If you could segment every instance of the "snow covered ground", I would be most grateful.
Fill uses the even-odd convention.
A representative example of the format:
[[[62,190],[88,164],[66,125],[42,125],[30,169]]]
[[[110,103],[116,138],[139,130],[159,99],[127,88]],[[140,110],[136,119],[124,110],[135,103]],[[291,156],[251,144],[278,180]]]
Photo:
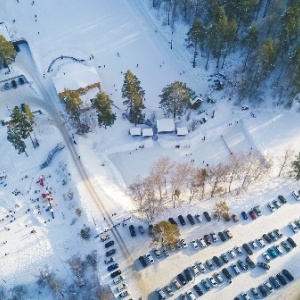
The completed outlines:
[[[41,110],[43,114],[36,113],[35,133],[40,145],[36,150],[27,140],[28,157],[18,154],[6,139],[6,126],[0,127],[0,171],[6,172],[7,177],[0,186],[1,211],[0,222],[0,243],[7,242],[0,247],[0,267],[2,284],[7,290],[19,284],[29,284],[35,299],[55,299],[49,294],[38,294],[38,286],[33,284],[39,271],[43,266],[48,265],[55,271],[58,277],[68,281],[75,280],[66,261],[74,254],[84,255],[97,248],[100,258],[97,273],[101,284],[110,284],[114,294],[115,289],[104,264],[104,246],[96,239],[85,242],[78,236],[84,223],[91,227],[93,236],[103,232],[108,225],[82,178],[79,163],[83,166],[112,220],[112,224],[117,224],[132,216],[126,227],[116,227],[130,252],[133,263],[124,259],[119,249],[116,258],[125,276],[134,299],[157,299],[154,290],[167,284],[179,273],[196,261],[203,261],[257,237],[276,227],[280,229],[285,237],[293,234],[287,226],[289,221],[299,217],[299,204],[291,198],[290,193],[294,188],[299,188],[299,184],[286,179],[274,179],[262,184],[254,190],[237,196],[226,196],[233,212],[240,216],[242,210],[248,210],[256,204],[261,204],[264,215],[255,221],[241,221],[237,224],[220,222],[204,223],[193,227],[189,225],[182,229],[182,237],[190,241],[214,230],[218,231],[227,227],[232,231],[234,238],[226,243],[219,242],[204,250],[195,251],[190,247],[179,251],[162,260],[156,260],[153,266],[142,269],[137,259],[139,255],[146,254],[153,246],[147,234],[133,239],[129,235],[128,224],[142,225],[146,228],[147,222],[134,213],[134,207],[127,193],[127,187],[137,175],[146,176],[154,160],[167,155],[172,161],[189,162],[193,159],[196,166],[203,166],[203,161],[211,165],[227,160],[231,152],[247,151],[251,148],[278,157],[289,144],[300,152],[299,134],[300,118],[296,112],[269,108],[251,110],[256,118],[234,106],[226,93],[216,93],[212,96],[219,101],[216,105],[205,103],[203,108],[207,111],[199,116],[207,118],[207,122],[185,137],[178,137],[174,134],[160,135],[156,142],[150,138],[130,137],[128,131],[132,125],[121,117],[124,110],[121,88],[123,83],[123,73],[129,69],[137,76],[146,92],[146,113],[149,120],[154,113],[159,117],[163,116],[158,104],[162,88],[176,80],[186,82],[188,86],[203,95],[209,93],[209,74],[200,68],[192,69],[183,41],[185,27],[181,26],[173,31],[160,23],[145,1],[116,1],[92,0],[88,2],[64,0],[35,0],[34,5],[28,0],[0,1],[0,20],[4,21],[13,39],[25,38],[29,42],[31,53],[23,47],[9,75],[1,74],[1,81],[18,74],[25,74],[31,84],[6,91],[0,90],[0,119],[6,119],[14,106],[24,102],[29,104],[32,110]],[[93,131],[83,138],[75,135],[76,145],[69,145],[45,97],[44,89],[57,110],[61,109],[51,81],[52,77],[72,69],[73,59],[56,60],[47,73],[50,63],[62,55],[83,59],[85,64],[97,68],[101,81],[101,88],[110,95],[116,106],[117,120],[112,128],[104,129],[93,127]],[[203,299],[232,299],[240,292],[262,283],[284,267],[290,270],[297,280],[272,294],[268,299],[297,299],[299,291],[299,248],[271,261],[271,270],[266,273],[257,268],[248,271],[234,279],[231,285],[226,284],[206,294]],[[210,200],[167,210],[155,221],[182,214],[211,211],[215,201]],[[271,215],[265,204],[280,194],[287,195],[288,203]],[[42,170],[38,167],[46,160],[49,153],[61,141],[67,146],[54,157],[50,166]],[[46,191],[46,187],[52,192],[54,215],[53,219],[41,194]],[[44,188],[37,182],[41,175],[45,177]],[[77,207],[85,213],[79,218],[75,213]],[[254,254],[255,262],[263,251],[258,249]],[[75,131],[66,123],[70,138]],[[198,277],[194,282],[198,283],[211,272]],[[300,236],[295,234],[295,242],[300,245]],[[68,182],[62,186],[63,178]],[[173,298],[178,299],[178,291]],[[14,196],[13,191],[21,192]]]

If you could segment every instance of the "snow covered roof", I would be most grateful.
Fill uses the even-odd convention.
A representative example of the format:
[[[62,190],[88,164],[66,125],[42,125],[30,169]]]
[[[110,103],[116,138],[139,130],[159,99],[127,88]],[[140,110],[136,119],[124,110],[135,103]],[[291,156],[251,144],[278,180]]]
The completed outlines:
[[[174,119],[163,118],[165,119],[161,119],[157,120],[157,129],[158,133],[165,132],[174,132],[175,130],[175,126]]]
[[[188,134],[188,130],[187,127],[178,127],[177,129],[176,127],[177,135],[180,136],[184,136]]]
[[[191,105],[200,104],[204,101],[203,100],[201,97],[197,96],[191,99],[190,100]]]
[[[65,73],[64,74],[66,75],[60,75],[53,78],[53,83],[58,94],[62,93],[65,89],[72,90],[77,90],[81,88],[84,88],[90,85],[92,85],[96,83],[100,83],[100,78],[95,68],[91,66],[87,67],[85,66],[84,68],[75,72]]]
[[[11,39],[6,26],[4,24],[0,24],[0,35],[4,36],[4,37],[7,41],[11,41]]]
[[[141,128],[137,127],[132,127],[134,128],[130,128],[129,132],[131,136],[141,136],[142,132],[141,134]]]
[[[142,131],[142,136],[147,137],[153,136],[153,132],[152,128],[143,128]]]

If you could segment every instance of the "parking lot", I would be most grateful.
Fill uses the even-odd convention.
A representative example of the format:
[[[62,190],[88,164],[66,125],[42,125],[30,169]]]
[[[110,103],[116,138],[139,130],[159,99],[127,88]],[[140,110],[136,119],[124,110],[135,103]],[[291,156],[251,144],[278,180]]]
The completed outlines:
[[[186,216],[190,211],[183,215],[186,225],[182,226],[176,215],[171,216],[180,228],[182,241],[175,249],[163,249],[152,243],[146,225],[134,221],[130,224],[135,226],[136,235],[129,240],[134,260],[134,267],[141,277],[139,281],[146,283],[150,295],[143,295],[143,299],[159,299],[165,295],[167,299],[191,299],[200,297],[197,291],[202,294],[201,298],[208,299],[235,299],[243,299],[240,293],[245,292],[250,299],[255,299],[256,288],[261,299],[266,292],[270,299],[291,299],[285,297],[289,290],[295,288],[295,281],[291,282],[284,275],[287,285],[280,284],[280,288],[276,289],[273,283],[269,281],[269,277],[274,277],[284,269],[288,270],[295,279],[299,278],[299,261],[294,259],[299,253],[299,247],[293,247],[287,239],[291,237],[298,246],[300,242],[298,231],[300,227],[299,202],[290,194],[286,195],[287,203],[281,203],[280,207],[269,209],[267,200],[259,205],[260,211],[252,218],[247,210],[247,219],[243,218],[241,210],[232,212],[239,218],[238,222],[217,221],[213,219],[209,222],[205,219],[202,212],[197,212],[192,215],[202,215],[201,222],[194,218],[195,224],[191,224]],[[130,236],[129,226],[122,228],[122,235]],[[296,221],[296,232],[294,232],[288,223]],[[141,234],[138,228],[139,224],[144,226],[145,233]],[[226,267],[231,277],[227,278],[223,271]],[[143,267],[140,257],[144,257],[145,262]],[[205,239],[209,243],[208,238],[211,244],[207,245]],[[200,288],[195,290],[195,284]],[[270,282],[272,290],[268,288]],[[231,233],[233,238],[228,238]],[[187,292],[192,294],[187,297]],[[157,292],[157,288],[163,291]],[[180,298],[184,294],[186,298]],[[130,280],[128,284],[130,290]]]

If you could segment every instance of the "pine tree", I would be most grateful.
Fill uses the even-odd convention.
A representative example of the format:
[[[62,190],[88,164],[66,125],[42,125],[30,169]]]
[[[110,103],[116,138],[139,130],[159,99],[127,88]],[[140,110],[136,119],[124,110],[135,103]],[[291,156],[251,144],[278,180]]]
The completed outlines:
[[[96,111],[97,112],[98,124],[100,127],[103,126],[106,128],[107,126],[111,126],[113,125],[115,120],[116,120],[116,115],[112,112],[112,108],[111,106],[113,102],[105,92],[99,92],[94,100],[92,104],[92,106]]]
[[[162,93],[160,96],[161,100],[160,102],[160,106],[163,110],[165,114],[169,116],[172,115],[173,117],[174,118],[178,116],[182,116],[190,105],[190,100],[192,96],[194,93],[191,89],[187,87],[185,83],[177,81],[175,81],[175,82],[171,84],[164,88],[163,87]]]
[[[6,67],[15,60],[16,56],[16,53],[11,42],[7,41],[4,36],[0,35],[0,64]]]
[[[242,47],[243,45],[246,51],[246,55],[244,63],[244,67],[243,72],[245,69],[249,58],[254,55],[256,48],[257,50],[258,44],[258,31],[256,27],[254,26],[255,27],[250,27],[246,35],[242,41]]]
[[[194,69],[196,66],[196,58],[198,54],[198,49],[202,41],[203,42],[204,42],[205,34],[205,30],[200,20],[198,19],[196,19],[193,24],[189,31],[188,30],[186,41],[188,44],[187,46],[188,48],[193,47],[193,62],[192,64]]]
[[[28,107],[26,111],[28,112],[26,113],[22,113],[19,108],[15,106],[12,112],[11,119],[11,123],[13,123],[15,127],[22,139],[26,139],[29,135],[31,139],[30,133],[33,131],[33,115]]]
[[[81,128],[80,113],[80,106],[82,105],[82,101],[78,92],[79,91],[65,90],[63,93],[63,99],[65,106],[67,112],[70,116],[77,124],[78,128]]]
[[[140,82],[136,76],[129,70],[125,73],[124,77],[124,81],[122,89],[122,98],[125,98],[124,104],[126,104],[129,111],[129,117],[130,121],[134,123],[135,125],[140,123],[143,121],[144,117],[142,111],[145,107],[143,101],[143,97],[144,99],[145,92],[142,88]]]
[[[27,157],[28,155],[26,151],[26,145],[18,131],[14,124],[10,124],[12,125],[7,126],[7,140],[12,143],[12,144],[17,151],[18,149],[18,154],[25,153]]]
[[[300,153],[296,156],[296,160],[292,162],[292,166],[293,174],[296,180],[300,180]]]
[[[170,222],[166,221],[162,221],[154,225],[153,232],[153,237],[154,241],[160,242],[165,245],[176,245],[180,237],[180,232],[179,227],[175,224],[171,224]]]

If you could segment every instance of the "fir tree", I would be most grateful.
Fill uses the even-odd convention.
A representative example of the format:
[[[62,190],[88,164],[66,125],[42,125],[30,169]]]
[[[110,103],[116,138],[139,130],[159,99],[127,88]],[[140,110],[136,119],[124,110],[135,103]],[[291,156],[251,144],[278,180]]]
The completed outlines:
[[[294,176],[296,180],[300,180],[300,153],[296,156],[296,160],[292,162],[292,168],[294,175]]]
[[[16,53],[11,42],[7,41],[4,36],[0,35],[0,64],[6,67],[15,60],[16,56]]]
[[[18,131],[14,124],[11,124],[7,126],[7,140],[12,143],[12,144],[17,151],[18,149],[18,154],[25,153],[27,157],[28,155],[26,151],[26,145]]]
[[[111,106],[113,102],[105,92],[101,92],[99,93],[98,93],[92,104],[92,106],[96,111],[97,112],[98,124],[100,127],[103,126],[106,128],[107,126],[111,126],[113,125],[115,120],[116,120],[116,115],[112,112],[112,108]]]

